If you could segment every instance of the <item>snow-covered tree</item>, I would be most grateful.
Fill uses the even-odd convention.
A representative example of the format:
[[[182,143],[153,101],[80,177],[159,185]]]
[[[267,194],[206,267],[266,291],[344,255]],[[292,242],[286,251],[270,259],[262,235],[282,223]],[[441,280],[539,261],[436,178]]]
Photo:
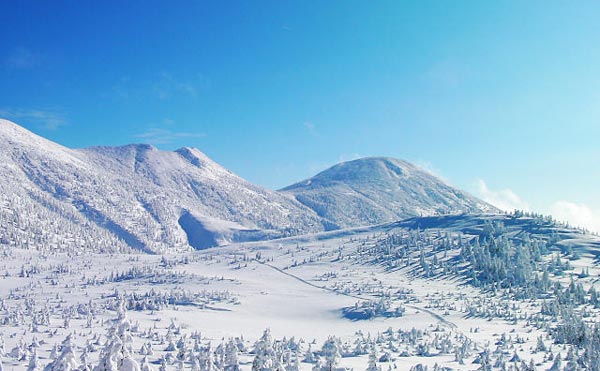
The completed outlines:
[[[28,366],[27,371],[37,371],[41,370],[41,366],[40,366],[37,354],[37,351],[34,350],[30,355],[30,360]]]
[[[225,358],[224,371],[239,371],[238,350],[237,346],[231,338],[227,343],[225,347]]]
[[[322,371],[334,371],[338,363],[339,358],[341,357],[340,351],[341,347],[339,339],[332,336],[330,336],[323,345],[321,350],[321,354],[324,360]]]
[[[377,364],[377,355],[375,346],[372,346],[369,355],[368,361],[368,365],[366,371],[381,371],[381,367]]]
[[[274,369],[275,361],[275,353],[272,342],[273,342],[269,329],[266,329],[263,334],[261,338],[256,342],[253,352],[255,356],[253,362],[252,367],[252,371],[271,371]]]
[[[78,367],[78,363],[75,356],[73,352],[74,347],[72,343],[71,334],[62,342],[60,353],[56,359],[55,359],[44,368],[44,371],[75,371]]]
[[[109,336],[100,355],[99,363],[94,369],[94,371],[139,371],[141,366],[132,358],[132,337],[130,333],[131,324],[126,315],[124,305],[121,305],[119,310],[118,317],[114,325],[109,331]]]

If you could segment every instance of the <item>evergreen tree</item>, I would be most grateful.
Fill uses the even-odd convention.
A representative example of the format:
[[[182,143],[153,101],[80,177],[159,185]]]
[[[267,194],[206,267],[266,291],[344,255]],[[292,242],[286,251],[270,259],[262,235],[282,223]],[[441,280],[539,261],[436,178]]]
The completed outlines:
[[[239,371],[238,350],[237,346],[231,338],[227,343],[225,349],[225,358],[224,371]]]
[[[376,350],[375,346],[372,346],[369,355],[368,361],[368,365],[366,371],[381,371],[381,367],[377,364],[377,357]]]
[[[59,356],[45,367],[43,371],[72,371],[77,369],[78,365],[74,354],[73,353],[73,346],[70,334],[63,342],[61,345],[61,352]]]
[[[321,354],[324,359],[324,363],[321,371],[334,371],[338,363],[338,359],[341,357],[340,352],[341,347],[339,340],[332,336],[331,335],[323,345],[321,350]]]
[[[100,355],[99,363],[94,369],[94,371],[139,371],[141,366],[132,358],[132,337],[130,333],[131,324],[127,318],[124,305],[121,303],[119,307],[118,317],[114,325],[109,331],[108,339]]]

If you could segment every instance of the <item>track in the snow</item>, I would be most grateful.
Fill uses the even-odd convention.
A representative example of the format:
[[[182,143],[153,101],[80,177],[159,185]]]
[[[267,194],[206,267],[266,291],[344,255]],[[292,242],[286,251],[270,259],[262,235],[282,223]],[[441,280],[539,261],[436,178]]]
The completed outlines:
[[[317,285],[307,281],[306,280],[291,273],[285,271],[279,268],[268,263],[263,262],[259,260],[254,260],[260,264],[266,266],[280,273],[290,277],[315,288],[333,293],[350,297],[361,300],[371,300],[368,298],[362,297],[358,295],[340,292],[336,290],[330,288]],[[416,310],[422,311],[428,314],[434,318],[440,323],[449,327],[453,329],[457,329],[457,325],[452,322],[447,320],[440,315],[428,309],[423,308],[412,304],[405,304],[405,306]]]

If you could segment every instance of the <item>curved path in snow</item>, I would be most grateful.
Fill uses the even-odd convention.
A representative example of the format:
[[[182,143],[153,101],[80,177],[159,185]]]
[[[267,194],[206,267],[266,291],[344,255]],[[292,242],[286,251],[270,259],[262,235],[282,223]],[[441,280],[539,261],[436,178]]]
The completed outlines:
[[[257,260],[253,260],[256,262],[264,266],[266,266],[280,273],[290,277],[315,288],[333,293],[350,297],[361,300],[371,300],[368,298],[362,297],[358,295],[346,293],[341,292],[330,288],[317,285],[310,282],[302,278],[291,273],[287,272],[282,269],[267,263]],[[422,311],[430,315],[440,323],[453,329],[457,329],[457,325],[452,322],[447,320],[440,315],[428,309],[423,308],[412,304],[404,304],[404,306],[417,310]]]

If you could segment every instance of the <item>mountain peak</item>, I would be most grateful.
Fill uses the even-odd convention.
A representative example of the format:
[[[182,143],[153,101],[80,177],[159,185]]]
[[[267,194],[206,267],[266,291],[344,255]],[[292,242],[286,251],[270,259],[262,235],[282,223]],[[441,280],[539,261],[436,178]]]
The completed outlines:
[[[200,248],[231,241],[282,236],[332,229],[383,223],[416,216],[496,211],[492,206],[448,185],[425,171],[405,161],[387,157],[368,157],[337,164],[308,179],[276,192],[251,184],[222,167],[196,148],[183,147],[174,151],[162,151],[149,144],[132,144],[116,147],[101,146],[82,149],[70,149],[43,138],[8,120],[0,120],[0,164],[6,165],[0,175],[0,189],[11,190],[12,196],[5,192],[5,202],[28,199],[11,205],[16,211],[39,210],[41,214],[51,211],[62,223],[55,233],[67,236],[79,224],[94,224],[94,239],[106,239],[112,247],[124,245],[146,251],[162,251],[189,246]]]
[[[154,146],[150,144],[142,143],[131,143],[133,144],[128,144],[123,146],[123,147],[128,148],[132,148],[138,151],[158,151],[158,149]]]
[[[416,167],[405,161],[388,157],[367,157],[339,163],[321,172],[311,179],[313,181],[317,180],[338,181],[348,180],[359,181],[379,181],[382,179],[403,177],[408,175]]]
[[[102,146],[79,149],[71,149],[42,138],[7,120],[0,120],[0,204],[22,218],[25,224],[13,223],[12,214],[0,213],[0,236],[19,235],[25,229],[35,237],[44,236],[43,244],[52,245],[58,240],[65,242],[60,246],[84,246],[92,251],[114,251],[131,248],[147,252],[165,252],[193,248],[199,249],[236,241],[278,237],[323,230],[321,220],[314,212],[296,201],[279,193],[253,185],[214,162],[198,149],[186,147],[173,151],[163,151],[147,144],[130,144],[116,147]],[[50,233],[40,233],[29,220],[47,220],[49,214],[54,223]],[[86,237],[84,241],[72,237],[73,233]]]
[[[204,153],[197,148],[195,147],[184,146],[174,151],[177,153],[182,154],[190,154],[195,156],[209,158]]]
[[[450,214],[469,212],[498,212],[494,207],[462,191],[448,185],[428,172],[406,161],[387,157],[368,157],[337,164],[319,173],[313,177],[284,188],[282,192],[290,194],[300,202],[314,210],[319,215],[331,223],[340,227],[350,227],[387,222],[416,216]]]
[[[208,156],[198,149],[193,147],[189,147],[185,146],[174,151],[196,167],[202,167],[210,165],[211,166],[219,166],[215,162],[211,160]]]

